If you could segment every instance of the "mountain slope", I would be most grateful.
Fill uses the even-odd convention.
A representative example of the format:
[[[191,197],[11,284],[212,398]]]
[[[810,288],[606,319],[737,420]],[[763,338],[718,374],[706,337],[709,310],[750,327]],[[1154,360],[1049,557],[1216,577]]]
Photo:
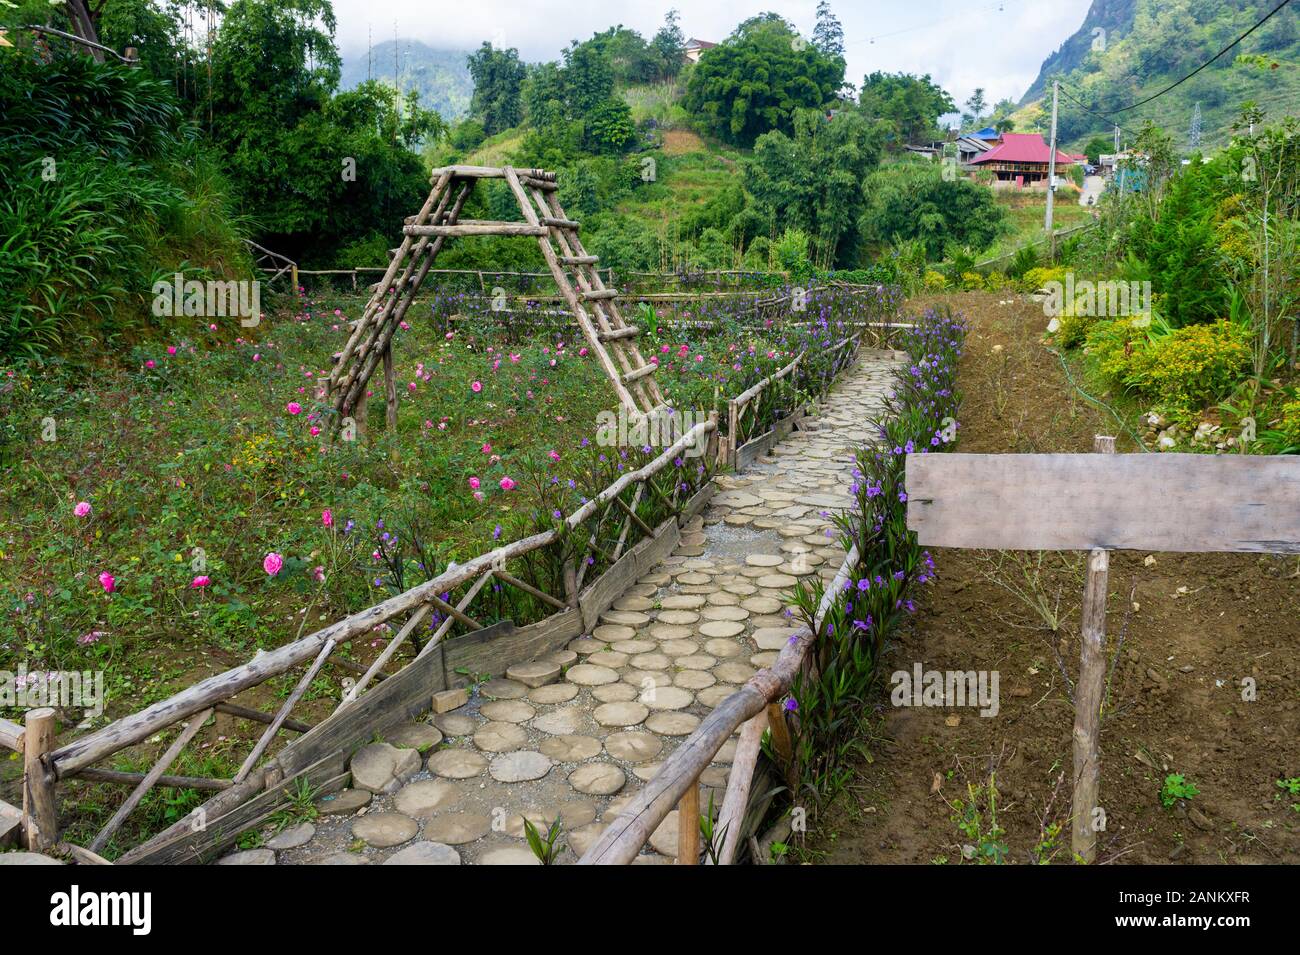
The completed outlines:
[[[349,90],[370,77],[393,84],[395,75],[401,90],[418,89],[420,106],[434,109],[447,121],[459,119],[467,113],[473,90],[473,82],[466,63],[467,51],[434,49],[416,40],[400,39],[385,41],[374,46],[367,57],[365,49],[343,57],[341,87]]]
[[[1171,132],[1180,148],[1193,149],[1192,123],[1199,104],[1202,147],[1210,148],[1227,142],[1243,101],[1253,100],[1264,110],[1267,122],[1300,110],[1300,3],[1285,7],[1249,37],[1195,76],[1143,107],[1123,109],[1159,92],[1195,70],[1278,6],[1279,0],[1094,0],[1081,28],[1045,61],[1039,75],[1021,102],[1025,105],[1046,98],[1052,78],[1059,78],[1068,92],[1094,111],[1134,131],[1147,119]],[[1061,103],[1060,136],[1068,143],[1078,143],[1094,134],[1109,135],[1113,129],[1105,119],[1094,117],[1063,96]]]

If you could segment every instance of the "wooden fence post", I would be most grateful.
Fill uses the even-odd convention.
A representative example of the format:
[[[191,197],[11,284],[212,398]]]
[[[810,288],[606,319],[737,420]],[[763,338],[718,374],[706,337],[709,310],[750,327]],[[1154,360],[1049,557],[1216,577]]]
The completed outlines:
[[[1106,679],[1105,618],[1108,583],[1108,551],[1095,547],[1090,553],[1081,613],[1081,648],[1079,677],[1075,686],[1075,721],[1073,733],[1073,744],[1072,851],[1079,861],[1089,863],[1095,862],[1097,836],[1096,819],[1100,779],[1100,748],[1101,708]],[[1097,435],[1094,440],[1094,452],[1115,454],[1115,437]]]
[[[54,708],[44,707],[28,711],[25,718],[24,746],[23,750],[24,770],[23,804],[25,837],[28,849],[34,852],[40,852],[54,845],[59,835],[53,776],[43,757],[54,748],[56,714]]]
[[[397,387],[391,342],[385,349],[382,356],[385,381],[386,409],[386,427],[390,434],[395,433],[397,426],[397,412],[398,408]]]
[[[699,781],[697,777],[683,794],[678,804],[678,844],[677,865],[698,865],[700,849],[700,814]]]

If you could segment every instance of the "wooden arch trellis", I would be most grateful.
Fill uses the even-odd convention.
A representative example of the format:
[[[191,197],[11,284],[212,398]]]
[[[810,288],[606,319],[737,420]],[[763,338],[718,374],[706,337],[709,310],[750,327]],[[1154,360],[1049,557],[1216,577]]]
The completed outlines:
[[[659,414],[667,404],[653,376],[657,366],[642,357],[635,341],[640,329],[624,321],[617,303],[619,290],[605,287],[598,270],[598,256],[588,254],[579,237],[580,223],[567,218],[558,200],[556,173],[543,170],[455,165],[433,170],[431,191],[419,212],[404,225],[404,238],[331,371],[327,388],[336,430],[363,402],[366,386],[382,360],[391,379],[393,336],[448,238],[471,236],[535,236],[551,273],[592,351],[610,380],[620,404],[633,416]],[[504,179],[518,203],[523,219],[519,222],[462,220],[459,214],[480,179]]]

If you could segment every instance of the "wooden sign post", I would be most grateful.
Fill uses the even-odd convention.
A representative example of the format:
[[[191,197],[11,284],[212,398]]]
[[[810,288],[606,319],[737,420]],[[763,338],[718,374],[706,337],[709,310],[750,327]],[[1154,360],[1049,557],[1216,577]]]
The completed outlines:
[[[1095,861],[1100,777],[1100,729],[1106,670],[1105,626],[1109,549],[1175,552],[1231,552],[1300,553],[1300,458],[1293,456],[1220,456],[1185,454],[1116,454],[1114,437],[1096,436],[1093,455],[1061,454],[914,454],[907,457],[908,523],[921,545],[1002,550],[1086,550],[1090,552],[1082,609],[1080,671],[1074,694],[1072,849],[1081,862]]]

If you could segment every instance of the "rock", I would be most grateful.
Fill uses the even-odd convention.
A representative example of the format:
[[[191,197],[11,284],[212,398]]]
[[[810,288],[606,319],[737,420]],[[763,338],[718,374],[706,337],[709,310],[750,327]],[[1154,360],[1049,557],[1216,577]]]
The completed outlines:
[[[570,774],[569,782],[577,791],[589,795],[611,795],[619,791],[626,783],[626,775],[619,767],[606,763],[591,763],[580,767]]]
[[[450,845],[462,845],[487,835],[491,828],[491,820],[486,816],[468,813],[447,813],[433,818],[425,825],[425,835],[431,840]]]
[[[399,726],[385,733],[385,741],[397,747],[413,749],[423,754],[442,742],[443,734],[436,728],[427,724],[419,723]]]
[[[515,723],[497,722],[489,722],[480,727],[473,736],[474,745],[481,750],[494,753],[507,752],[521,748],[527,743],[527,733]]]
[[[498,756],[490,763],[489,772],[493,779],[505,783],[516,783],[541,779],[549,772],[553,764],[551,759],[539,752],[527,750],[520,750]]]
[[[492,679],[481,685],[479,692],[484,698],[500,700],[517,699],[526,696],[528,689],[524,684],[511,679]]]
[[[429,770],[439,776],[455,779],[466,779],[480,774],[487,768],[488,760],[478,753],[464,749],[446,749],[431,755],[428,762]]]
[[[266,841],[265,847],[272,850],[284,850],[297,848],[309,842],[316,832],[316,827],[309,822],[305,822],[282,831]]]
[[[463,714],[448,713],[436,716],[433,721],[435,726],[448,737],[456,737],[469,735],[473,733],[479,724],[473,717]]]
[[[480,713],[490,721],[514,723],[521,723],[533,718],[536,712],[532,706],[520,700],[498,700],[483,705],[480,709]]]
[[[523,684],[531,688],[536,688],[554,682],[560,678],[561,668],[557,663],[538,662],[519,664],[509,668],[506,673],[507,678]]]
[[[328,796],[324,797],[317,802],[317,810],[322,815],[343,815],[350,814],[368,804],[373,797],[371,793],[362,789],[349,788]]]
[[[421,768],[421,758],[419,752],[413,749],[399,748],[388,743],[373,743],[359,749],[352,757],[350,764],[353,786],[379,794],[390,794],[396,791]]]
[[[1199,829],[1208,831],[1214,828],[1213,821],[1199,809],[1195,807],[1189,807],[1187,814],[1188,819]]]
[[[460,854],[451,846],[441,843],[426,841],[419,841],[398,851],[387,858],[382,865],[461,865]]]
[[[395,808],[401,813],[416,818],[432,816],[437,810],[453,803],[461,797],[462,793],[456,785],[444,779],[429,779],[409,783],[397,792],[393,798]]]
[[[540,861],[534,853],[529,848],[517,846],[504,846],[489,850],[481,855],[476,862],[480,865],[541,865]]]
[[[541,743],[539,748],[542,754],[557,762],[580,762],[600,754],[602,746],[599,740],[592,737],[581,735],[562,735],[548,738]]]
[[[417,834],[419,826],[415,820],[399,812],[377,812],[358,817],[352,823],[352,834],[375,848],[387,848],[407,842]]]
[[[233,865],[237,866],[258,865],[276,865],[275,853],[270,848],[259,848],[245,851],[236,852],[221,858],[217,861],[216,865]]]
[[[645,720],[649,713],[649,709],[644,704],[637,702],[626,701],[605,703],[597,707],[593,714],[597,722],[603,726],[625,727],[638,724]]]
[[[464,688],[457,688],[437,692],[433,694],[433,711],[437,714],[442,714],[466,704],[469,698],[468,690]]]
[[[308,864],[319,865],[366,865],[370,862],[364,857],[354,853],[342,852],[337,852],[309,860]]]

